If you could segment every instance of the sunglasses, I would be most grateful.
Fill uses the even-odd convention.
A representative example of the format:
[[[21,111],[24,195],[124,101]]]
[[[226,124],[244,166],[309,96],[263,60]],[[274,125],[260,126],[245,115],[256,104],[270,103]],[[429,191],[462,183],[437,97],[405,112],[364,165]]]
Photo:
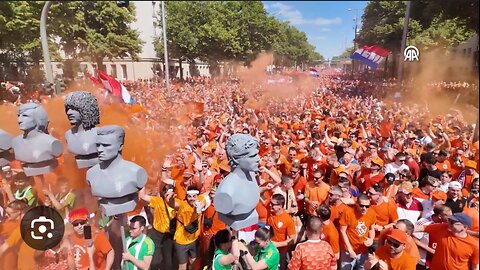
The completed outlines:
[[[321,177],[317,177],[313,176],[314,181],[315,180],[319,180],[323,178]]]
[[[294,174],[298,173],[300,171],[296,170],[298,171],[291,170],[291,173]]]
[[[389,239],[387,240],[387,244],[395,248],[399,248],[401,245],[400,243],[393,241]]]
[[[84,225],[88,222],[85,220],[84,221],[74,222],[72,224],[73,227],[76,227],[80,225]]]
[[[279,206],[282,204],[278,203],[274,203],[270,202],[270,205],[275,206]]]
[[[370,206],[371,205],[367,205],[359,204],[359,207],[362,208],[367,208],[367,210]]]
[[[404,159],[398,161],[402,162],[406,162],[406,160]]]

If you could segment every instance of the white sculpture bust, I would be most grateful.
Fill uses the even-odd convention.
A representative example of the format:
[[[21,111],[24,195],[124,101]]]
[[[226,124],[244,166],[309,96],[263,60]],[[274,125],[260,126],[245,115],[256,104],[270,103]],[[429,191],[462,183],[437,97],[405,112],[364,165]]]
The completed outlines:
[[[49,123],[47,113],[40,105],[33,103],[26,103],[18,107],[18,120],[19,128],[25,133],[16,137],[12,141],[12,148],[14,148],[15,158],[21,162],[24,171],[27,176],[32,176],[41,175],[53,171],[58,165],[56,158],[60,156],[63,152],[63,146],[61,142],[49,134],[47,128]]]
[[[255,210],[260,197],[259,190],[255,177],[255,173],[260,169],[258,168],[260,159],[258,154],[259,148],[259,143],[257,139],[245,134],[234,134],[228,138],[226,145],[227,158],[232,170],[221,182],[215,194],[214,204],[220,219],[226,224],[237,230],[253,225],[258,223],[258,214]]]
[[[98,127],[96,140],[99,163],[88,170],[86,175],[87,181],[91,187],[92,194],[100,198],[100,207],[106,216],[111,216],[128,212],[134,209],[138,200],[138,196],[137,192],[144,187],[147,181],[147,173],[143,168],[132,162],[124,160],[121,154],[123,148],[125,132],[121,126],[108,126]]]
[[[93,166],[98,163],[98,155],[96,145],[96,141],[97,131],[95,126],[99,123],[99,108],[95,96],[88,92],[84,91],[76,91],[67,95],[64,100],[65,110],[72,128],[65,133],[65,137],[68,147],[68,151],[74,154],[78,168],[88,168]]]

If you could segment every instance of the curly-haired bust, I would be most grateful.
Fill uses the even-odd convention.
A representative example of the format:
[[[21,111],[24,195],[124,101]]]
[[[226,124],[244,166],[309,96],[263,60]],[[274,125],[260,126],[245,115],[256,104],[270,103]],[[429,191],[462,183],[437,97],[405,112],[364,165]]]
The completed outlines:
[[[65,111],[72,128],[65,133],[65,137],[68,145],[69,152],[75,154],[77,165],[80,168],[88,168],[98,163],[98,157],[95,140],[97,134],[95,126],[100,123],[99,109],[97,99],[91,93],[84,91],[76,91],[68,94],[64,99]]]
[[[220,218],[223,222],[236,230],[258,223],[258,215],[255,209],[259,199],[259,189],[256,180],[255,175],[258,169],[260,159],[258,154],[259,148],[259,143],[257,139],[245,134],[234,134],[227,139],[226,148],[227,156],[229,164],[232,168],[232,172],[221,181],[214,198],[214,204]]]
[[[49,121],[46,111],[39,105],[35,103],[26,103],[18,107],[18,123],[19,127],[24,133],[16,137],[12,141],[12,145],[15,155],[15,159],[21,161],[24,172],[28,176],[41,175],[53,171],[58,165],[56,158],[63,153],[63,146],[61,142],[49,134],[47,129]]]

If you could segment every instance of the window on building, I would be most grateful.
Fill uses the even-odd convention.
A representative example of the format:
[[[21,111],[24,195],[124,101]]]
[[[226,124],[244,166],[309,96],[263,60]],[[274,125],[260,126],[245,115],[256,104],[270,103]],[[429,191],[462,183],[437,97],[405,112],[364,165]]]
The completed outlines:
[[[112,64],[111,66],[111,70],[110,74],[115,78],[117,78],[117,69],[116,64]]]
[[[464,48],[463,50],[463,54],[465,57],[466,53],[466,48]]]
[[[128,79],[127,72],[127,68],[126,64],[122,64],[121,66],[122,72],[122,78],[123,80],[127,80]]]
[[[468,55],[470,55],[472,51],[472,48],[468,48]]]
[[[100,68],[101,68],[101,70],[106,72],[107,66],[104,64],[102,64]]]

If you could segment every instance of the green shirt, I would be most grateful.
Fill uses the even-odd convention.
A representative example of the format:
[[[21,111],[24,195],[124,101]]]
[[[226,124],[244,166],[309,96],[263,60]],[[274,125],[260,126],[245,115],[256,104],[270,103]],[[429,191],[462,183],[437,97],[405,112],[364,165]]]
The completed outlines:
[[[153,256],[154,250],[155,248],[152,239],[144,234],[142,234],[136,239],[132,241],[130,236],[126,237],[126,241],[129,253],[139,260],[144,260],[145,255],[146,256]],[[138,269],[132,262],[128,261],[128,270],[138,270]]]
[[[213,266],[212,270],[230,270],[232,269],[232,265],[222,265],[220,264],[220,260],[223,255],[228,255],[229,253],[228,251],[224,251],[220,249],[216,249],[214,256]]]
[[[270,242],[266,249],[255,247],[255,256],[254,258],[256,262],[261,261],[259,260],[264,259],[266,263],[268,268],[266,269],[271,270],[277,270],[278,268],[279,263],[280,259],[280,255],[278,250],[270,240]]]
[[[23,200],[27,202],[28,206],[35,206],[37,197],[36,198],[36,193],[33,191],[31,186],[27,186],[26,188],[21,191],[16,191],[14,194],[15,199],[18,200]]]

